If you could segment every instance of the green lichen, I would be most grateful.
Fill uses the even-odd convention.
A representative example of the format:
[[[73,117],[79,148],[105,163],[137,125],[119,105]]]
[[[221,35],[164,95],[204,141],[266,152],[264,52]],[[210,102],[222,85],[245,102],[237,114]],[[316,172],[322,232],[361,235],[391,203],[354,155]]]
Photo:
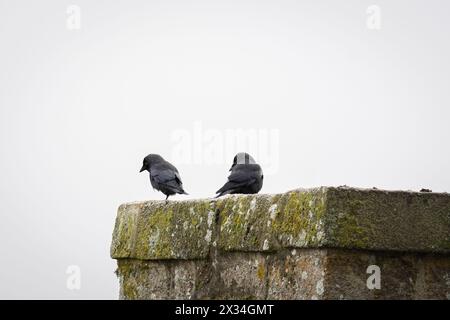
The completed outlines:
[[[327,232],[329,236],[329,245],[348,248],[360,248],[362,249],[370,247],[370,238],[371,228],[369,219],[360,219],[362,215],[371,210],[371,198],[366,195],[363,199],[358,191],[338,188],[330,188],[328,192],[328,207],[330,211],[328,215],[327,226]],[[365,225],[361,223],[360,220],[365,221]]]
[[[124,298],[128,300],[136,300],[138,297],[139,296],[137,290],[136,291],[136,286],[129,281],[125,281],[122,287],[123,293]]]
[[[121,205],[118,210],[118,214],[116,220],[110,254],[114,258],[125,258],[130,256],[131,254],[134,236],[136,230],[137,210],[130,209],[128,205]]]
[[[262,250],[265,242],[270,240],[270,235],[266,226],[267,214],[270,203],[267,197],[252,195],[247,196],[235,196],[218,201],[216,209],[220,212],[220,229],[219,248],[229,251],[255,251]]]
[[[257,271],[257,275],[258,277],[261,281],[264,280],[265,276],[265,268],[263,264],[261,262],[258,266]]]
[[[172,223],[174,217],[172,208],[164,211],[160,210],[152,213],[146,222],[147,226],[144,230],[146,232],[140,232],[139,236],[142,238],[138,250],[144,250],[144,252],[137,252],[137,254],[149,254],[156,257],[168,257],[171,253],[171,249],[170,245],[171,241]]]
[[[442,250],[450,251],[450,236],[448,237],[442,241],[443,242],[438,243],[437,248],[441,249]],[[434,247],[433,249],[435,249]]]
[[[368,249],[377,249],[450,251],[449,226],[449,203],[448,196],[440,195],[418,195],[402,192],[390,192],[344,188],[323,187],[317,189],[299,190],[277,195],[232,195],[217,200],[173,201],[167,203],[159,201],[127,204],[119,208],[111,249],[112,258],[133,258],[145,260],[172,259],[201,259],[207,257],[211,248],[227,251],[258,252],[275,252],[282,248],[309,247],[338,247]]]
[[[319,245],[324,237],[323,223],[322,219],[325,211],[325,192],[321,189],[313,189],[315,190],[295,191],[284,194],[272,196],[243,196],[227,198],[218,203],[221,220],[220,229],[220,247],[229,251],[239,250],[244,251],[276,251],[280,246],[293,247],[298,246]]]
[[[279,199],[277,210],[277,218],[273,221],[272,226],[273,232],[278,235],[279,240],[287,246],[300,246],[317,245],[321,242],[323,235],[323,223],[322,218],[324,217],[325,205],[324,193],[320,191],[294,192],[288,193]]]
[[[122,260],[118,260],[118,266],[117,273],[120,279],[121,287],[121,293],[124,299],[134,300],[139,297],[138,291],[136,286],[136,282],[134,278],[135,273],[134,263],[126,259]]]
[[[367,230],[359,225],[354,213],[345,214],[338,218],[337,222],[337,226],[335,236],[336,242],[340,245],[344,247],[353,248],[366,248],[369,242],[369,239]]]
[[[208,254],[210,242],[213,236],[214,229],[209,201],[187,201],[185,202],[175,202],[167,204],[163,203],[151,203],[142,209],[140,213],[135,244],[135,248],[133,257],[141,259],[172,259],[179,258],[184,259],[205,257]]]

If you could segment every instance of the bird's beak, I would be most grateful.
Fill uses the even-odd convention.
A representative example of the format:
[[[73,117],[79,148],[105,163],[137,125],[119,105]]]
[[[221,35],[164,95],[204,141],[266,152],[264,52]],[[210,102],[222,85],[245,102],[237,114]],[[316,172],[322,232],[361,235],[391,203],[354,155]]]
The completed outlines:
[[[146,170],[144,165],[143,167],[142,165],[142,167],[139,172],[145,171]]]

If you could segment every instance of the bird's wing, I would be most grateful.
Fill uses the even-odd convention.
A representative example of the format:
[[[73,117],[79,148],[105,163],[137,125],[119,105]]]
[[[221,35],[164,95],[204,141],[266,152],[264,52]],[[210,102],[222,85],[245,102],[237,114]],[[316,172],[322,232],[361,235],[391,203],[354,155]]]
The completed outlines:
[[[221,195],[226,194],[234,189],[250,185],[256,182],[260,171],[246,165],[236,165],[229,176],[227,181],[224,186],[215,192]]]
[[[182,182],[181,177],[178,171],[175,169],[174,173],[175,175],[175,179],[181,186],[182,184]]]
[[[176,181],[177,177],[176,173],[172,170],[168,169],[153,169],[151,172],[152,176],[158,183],[162,183],[164,184],[169,182],[170,181]]]
[[[168,163],[158,164],[151,169],[151,173],[152,177],[159,185],[163,185],[175,191],[180,193],[184,193],[182,182],[179,174],[177,169],[173,166]]]
[[[237,183],[250,183],[257,179],[261,176],[261,171],[258,165],[254,166],[255,165],[237,165],[232,171],[228,178],[229,181]]]

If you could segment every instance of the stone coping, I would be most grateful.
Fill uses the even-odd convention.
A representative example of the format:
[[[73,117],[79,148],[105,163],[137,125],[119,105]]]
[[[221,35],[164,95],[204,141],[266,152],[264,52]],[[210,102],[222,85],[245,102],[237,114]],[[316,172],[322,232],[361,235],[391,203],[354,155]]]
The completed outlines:
[[[170,259],[206,259],[212,248],[226,252],[270,252],[295,248],[336,248],[370,250],[416,252],[450,253],[450,194],[444,193],[402,191],[390,191],[375,189],[362,189],[346,187],[321,187],[309,189],[299,189],[280,194],[230,195],[217,199],[207,199],[176,201],[151,201],[127,203],[119,206],[111,246],[111,258],[118,259],[161,260]]]

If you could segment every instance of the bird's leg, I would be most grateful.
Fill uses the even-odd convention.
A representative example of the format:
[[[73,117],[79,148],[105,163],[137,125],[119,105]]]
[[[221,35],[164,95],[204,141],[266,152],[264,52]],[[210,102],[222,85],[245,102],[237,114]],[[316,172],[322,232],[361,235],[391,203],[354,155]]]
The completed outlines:
[[[168,199],[169,195],[167,195],[165,201],[166,204],[168,204]]]

